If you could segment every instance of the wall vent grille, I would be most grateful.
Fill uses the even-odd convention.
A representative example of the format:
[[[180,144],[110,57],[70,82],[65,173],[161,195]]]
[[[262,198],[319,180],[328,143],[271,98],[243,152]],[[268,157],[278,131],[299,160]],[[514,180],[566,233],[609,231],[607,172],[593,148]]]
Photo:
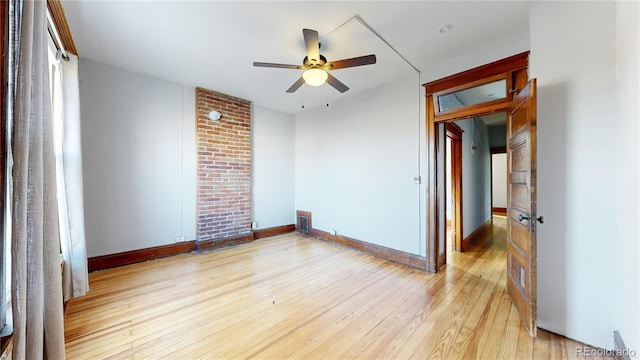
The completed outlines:
[[[299,223],[299,230],[301,233],[308,234],[309,232],[309,228],[308,226],[309,220],[307,216],[300,216],[298,221]]]
[[[311,212],[297,210],[297,221],[296,226],[298,231],[302,234],[304,234],[309,235],[312,228]]]

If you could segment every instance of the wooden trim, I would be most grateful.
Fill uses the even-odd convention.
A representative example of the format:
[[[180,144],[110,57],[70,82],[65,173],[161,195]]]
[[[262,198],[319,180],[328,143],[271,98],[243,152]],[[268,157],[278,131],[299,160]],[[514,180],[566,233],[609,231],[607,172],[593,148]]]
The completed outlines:
[[[78,52],[73,39],[71,33],[62,5],[59,0],[47,0],[47,6],[52,19],[63,44],[65,50],[69,53],[73,54],[77,56]]]
[[[299,221],[300,216],[304,216],[308,217],[308,235],[319,239],[336,243],[381,258],[398,263],[423,270],[427,270],[427,259],[418,255],[408,253],[394,249],[339,235],[334,235],[324,231],[313,228],[311,211],[296,210],[296,224],[295,229],[299,231],[300,226]]]
[[[197,246],[196,250],[199,251],[216,249],[246,243],[252,242],[254,240],[254,236],[253,232],[244,234],[217,239],[208,240],[204,241],[197,242]]]
[[[528,68],[528,59],[529,51],[515,55],[465,71],[437,80],[429,82],[424,84],[427,96],[447,89],[476,81],[482,79],[498,75],[504,73],[512,72]]]
[[[493,226],[493,219],[491,218],[479,227],[472,233],[463,240],[462,245],[463,251],[465,251],[482,239],[492,230]]]
[[[295,231],[297,227],[293,224],[279,226],[257,230],[250,233],[224,238],[212,240],[202,241],[198,243],[195,240],[134,250],[88,258],[88,269],[90,272],[112,268],[131,264],[179,254],[197,251],[209,250],[247,243],[257,239],[268,237]]]
[[[437,273],[438,237],[439,232],[437,219],[439,212],[443,210],[438,208],[437,197],[437,193],[436,168],[437,146],[435,133],[437,129],[434,119],[433,94],[427,94],[425,105],[427,124],[425,128],[426,136],[426,165],[427,177],[426,186],[427,190],[426,201],[426,227],[427,231],[426,240],[426,257],[427,261],[426,265],[429,272],[433,273]]]
[[[453,210],[454,214],[454,227],[455,231],[454,246],[454,251],[463,251],[462,246],[462,240],[463,214],[462,210],[463,206],[462,171],[462,136],[464,131],[456,124],[451,121],[445,124],[445,136],[451,138],[451,159],[446,159],[446,148],[445,151],[445,162],[451,162],[451,174],[445,174],[445,178],[444,183],[447,184],[447,175],[451,175],[452,193],[455,206]],[[437,265],[446,264],[446,247],[443,253],[440,249],[438,252],[444,254],[444,259]],[[445,219],[446,217],[446,209],[448,200],[446,197],[446,184],[443,194],[445,201]],[[442,230],[446,233],[449,227]],[[446,163],[444,167],[446,170]]]
[[[511,94],[505,99],[500,99],[464,107],[457,109],[438,115],[434,115],[434,123],[456,120],[461,120],[507,111],[511,100]]]
[[[300,232],[300,222],[299,220],[301,216],[307,217],[308,219],[308,226],[309,234],[312,228],[312,216],[311,212],[307,211],[297,210],[296,213],[296,230]]]
[[[255,230],[253,231],[254,239],[259,239],[296,231],[296,224],[288,224],[290,225],[285,225]]]
[[[334,235],[321,230],[310,228],[310,235],[316,238],[327,241],[339,244],[358,251],[404,265],[422,270],[426,270],[426,258],[421,256],[382,246],[355,239],[340,235]]]
[[[492,214],[496,215],[505,216],[507,215],[507,209],[504,207],[492,207]]]
[[[446,122],[445,125],[446,135],[452,139],[461,140],[464,132],[465,131],[456,124],[457,123],[451,122]]]
[[[507,151],[506,146],[502,146],[504,147],[491,147],[490,150],[490,154],[499,154],[506,153]]]
[[[88,268],[89,272],[127,265],[140,262],[194,251],[196,248],[196,241],[188,241],[179,243],[159,246],[105,255],[88,258]]]

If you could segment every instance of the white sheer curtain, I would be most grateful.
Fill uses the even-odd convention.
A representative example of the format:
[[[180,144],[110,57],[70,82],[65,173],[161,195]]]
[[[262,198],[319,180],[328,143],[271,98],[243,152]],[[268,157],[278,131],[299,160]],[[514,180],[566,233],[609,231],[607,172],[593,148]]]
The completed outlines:
[[[88,290],[88,273],[85,236],[81,145],[78,69],[78,57],[72,54],[68,54],[68,60],[62,58],[59,51],[52,65],[52,102],[56,163],[56,173],[59,222],[61,249],[64,262],[63,281],[63,288],[64,300],[85,295]]]
[[[46,10],[46,2],[41,0],[31,1],[20,1],[12,0],[9,5],[10,42],[9,47],[9,67],[8,71],[10,90],[8,103],[11,107],[9,124],[12,134],[8,155],[13,158],[13,168],[11,174],[13,187],[12,214],[12,273],[13,359],[65,359],[64,345],[63,304],[59,256],[60,248],[56,193],[56,175],[50,105]]]

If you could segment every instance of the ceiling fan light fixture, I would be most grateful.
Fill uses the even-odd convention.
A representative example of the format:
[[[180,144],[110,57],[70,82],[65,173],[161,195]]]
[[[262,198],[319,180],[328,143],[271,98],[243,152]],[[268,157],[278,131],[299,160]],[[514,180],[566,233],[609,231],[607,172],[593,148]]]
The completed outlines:
[[[327,81],[328,77],[328,73],[324,70],[316,68],[312,68],[314,69],[309,69],[304,72],[302,76],[306,83],[311,86],[319,86],[323,84]]]

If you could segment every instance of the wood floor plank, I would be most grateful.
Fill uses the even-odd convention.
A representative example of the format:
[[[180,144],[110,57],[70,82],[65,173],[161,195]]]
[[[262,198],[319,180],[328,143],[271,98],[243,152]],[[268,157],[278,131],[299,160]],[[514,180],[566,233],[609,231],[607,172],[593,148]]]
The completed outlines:
[[[250,358],[265,359],[353,358],[376,359],[534,359],[577,359],[576,348],[584,345],[540,329],[538,338],[532,339],[522,326],[517,312],[506,292],[506,220],[495,217],[495,226],[486,239],[464,253],[451,253],[446,269],[436,274],[430,274],[367,255],[341,246],[292,233],[258,240],[251,243],[203,253],[185,254],[91,273],[89,294],[68,303],[65,324],[66,353],[68,359],[222,359]]]
[[[274,341],[273,334],[267,330],[277,328],[279,338],[287,337],[304,323],[300,323],[300,318],[309,318],[309,314],[318,314],[324,316],[333,304],[337,304],[341,298],[340,294],[351,292],[353,294],[346,303],[354,302],[372,295],[383,287],[389,286],[391,280],[386,277],[380,277],[377,284],[363,284],[359,287],[344,288],[341,283],[333,283],[326,287],[324,293],[309,293],[299,297],[292,293],[283,293],[276,302],[274,314],[266,317],[260,316],[254,323],[249,322],[251,330],[240,332],[247,323],[241,322],[224,330],[240,334],[236,339],[241,342],[252,343],[252,348],[238,348],[233,346],[234,344],[216,349],[216,353],[228,351],[228,355],[234,358],[246,357],[251,358],[264,347],[268,346]],[[356,284],[359,280],[353,280]]]
[[[391,316],[400,308],[406,305],[406,297],[397,296],[399,288],[393,286],[378,292],[374,301],[369,300],[365,303],[358,304],[356,311],[348,308],[336,309],[334,327],[316,320],[315,331],[324,340],[324,344],[318,342],[316,346],[309,346],[302,351],[292,354],[297,358],[307,358],[313,356],[318,356],[324,358],[350,358],[357,357],[363,347],[369,347],[375,336],[377,330],[381,330],[385,319]],[[398,279],[394,279],[394,285],[401,285],[407,296],[411,296],[423,286],[419,283],[407,277],[408,282],[402,282]],[[347,338],[340,334],[349,334]],[[391,331],[386,326],[384,331]],[[361,345],[359,350],[357,344]]]
[[[507,319],[504,327],[503,336],[500,346],[500,350],[497,358],[502,359],[515,359],[518,341],[519,333],[525,329],[521,329],[522,325],[517,309],[510,303]],[[553,358],[566,358],[561,356],[559,357],[550,357]]]

